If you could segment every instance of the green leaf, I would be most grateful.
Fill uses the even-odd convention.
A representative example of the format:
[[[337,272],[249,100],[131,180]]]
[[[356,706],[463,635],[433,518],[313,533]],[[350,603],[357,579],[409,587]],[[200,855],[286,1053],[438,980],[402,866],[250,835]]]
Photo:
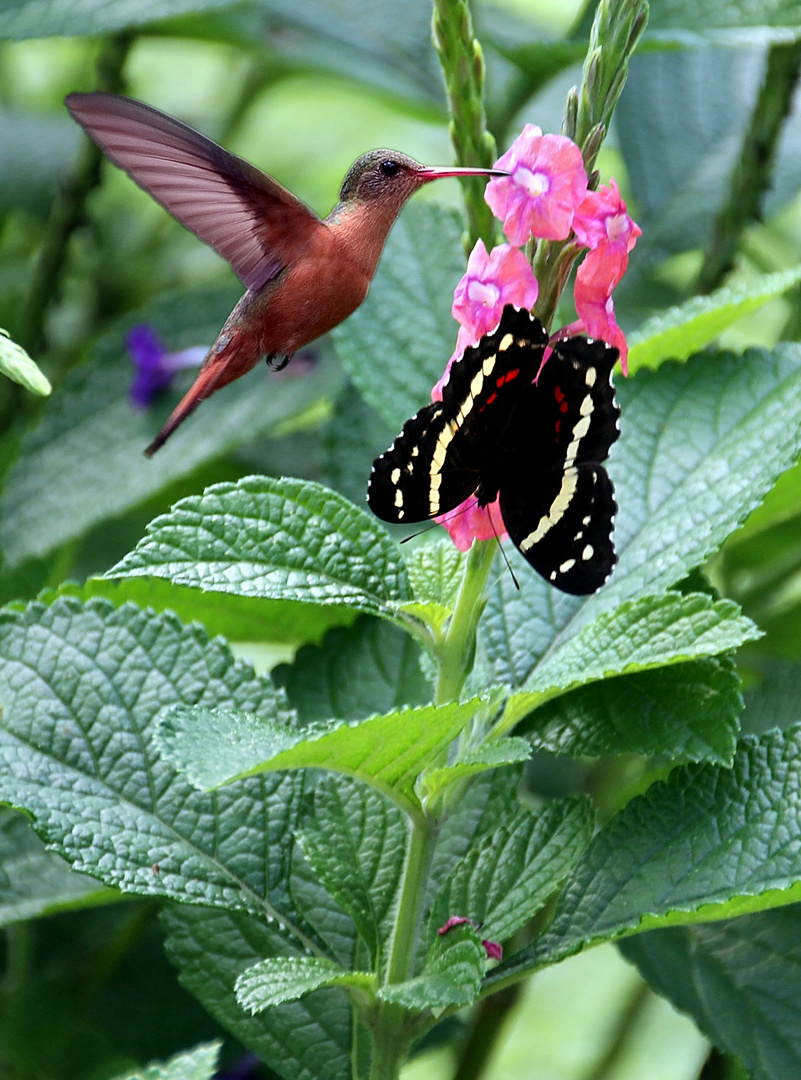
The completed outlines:
[[[231,0],[119,0],[110,6],[106,0],[5,0],[0,11],[0,37],[16,39],[68,36],[97,35],[102,33],[118,31],[182,14],[231,6]]]
[[[747,733],[760,734],[773,728],[785,729],[798,723],[801,718],[799,703],[801,699],[801,665],[773,659],[767,663],[761,673],[761,681],[744,692],[743,696],[745,708],[742,726]]]
[[[248,969],[238,977],[235,986],[237,999],[241,1007],[253,1014],[283,1003],[297,1000],[313,990],[329,986],[354,987],[370,991],[375,978],[367,972],[348,972],[335,963],[322,959],[310,957],[276,957],[266,959]]]
[[[637,966],[656,991],[668,998],[676,1008],[692,1017],[698,1026],[717,1046],[741,1059],[753,1080],[787,1080],[801,1072],[801,992],[797,973],[801,960],[801,906],[797,905],[706,925],[671,928],[630,938],[620,944],[624,955]]]
[[[386,985],[378,993],[382,999],[413,1010],[440,1009],[452,1006],[461,1007],[469,1004],[476,999],[481,987],[481,981],[486,968],[486,952],[477,934],[469,925],[457,925],[443,935],[435,937],[429,950],[423,974],[405,982]]]
[[[357,610],[392,617],[395,604],[408,598],[409,592],[399,552],[373,518],[333,492],[312,482],[254,476],[209,487],[201,496],[183,499],[167,514],[155,519],[136,548],[104,576],[110,579],[130,577],[159,578],[205,591],[318,604],[349,605]]]
[[[464,271],[464,254],[461,243],[461,224],[456,215],[433,203],[412,202],[391,231],[380,268],[365,303],[333,333],[336,349],[350,376],[369,404],[385,419],[394,432],[429,399],[431,390],[442,374],[455,345],[457,326],[450,313],[454,289]]]
[[[786,41],[797,36],[801,25],[801,6],[797,0],[773,0],[769,3],[752,4],[746,0],[707,2],[700,6],[692,0],[655,0],[650,5],[648,34],[668,39],[675,30],[675,39],[683,43],[694,38],[717,41],[728,40],[742,44],[753,44],[757,41],[772,40]]]
[[[489,666],[491,684],[545,687],[547,671],[562,668],[561,651],[583,628],[591,636],[590,623],[626,600],[636,601],[629,613],[637,611],[636,598],[668,589],[701,564],[760,502],[777,476],[794,461],[801,447],[801,349],[787,344],[770,352],[750,350],[738,358],[727,354],[697,356],[682,364],[665,364],[655,371],[642,371],[619,388],[622,415],[620,440],[613,449],[610,465],[619,508],[614,538],[620,558],[610,582],[589,599],[560,595],[520,562],[519,591],[502,575],[490,595],[481,627],[481,648]],[[537,667],[547,661],[547,667],[540,676]],[[728,626],[736,632],[739,620]]]
[[[742,702],[739,691],[740,681],[732,660],[725,656],[697,660],[609,678],[569,692],[542,705],[515,729],[526,736],[533,747],[574,757],[629,753],[666,755],[673,760],[710,761],[730,765],[735,748]]]
[[[0,736],[0,798],[31,813],[37,833],[76,868],[126,892],[174,898],[183,902],[241,908],[280,920],[303,940],[286,896],[287,846],[297,824],[302,788],[298,777],[284,775],[248,781],[211,796],[196,791],[159,756],[152,740],[157,712],[168,702],[197,703],[206,709],[225,707],[251,709],[285,722],[288,716],[283,696],[245,664],[235,661],[222,640],[211,641],[201,627],[183,627],[174,616],[141,612],[130,604],[118,610],[98,600],[83,607],[73,600],[61,599],[48,608],[34,603],[25,612],[0,614],[0,705],[4,708]]]
[[[393,804],[367,786],[345,778],[329,777],[315,789],[315,813],[304,820],[297,840],[316,877],[338,904],[351,916],[359,933],[368,946],[376,970],[380,946],[390,933],[395,900],[403,865],[403,855],[407,846],[407,826],[404,818]]]
[[[21,346],[10,340],[9,336],[6,331],[0,329],[0,373],[20,384],[31,392],[41,396],[46,396],[50,394],[52,389],[50,382]]]
[[[665,782],[654,783],[645,794],[631,800],[597,835],[566,885],[549,928],[532,947],[512,958],[505,970],[519,972],[567,956],[592,943],[651,928],[721,919],[790,903],[801,896],[801,813],[792,794],[801,783],[801,727],[784,732],[770,732],[761,738],[745,737],[730,769],[710,764],[679,766]]]
[[[507,730],[523,716],[555,696],[561,691],[616,675],[656,668],[734,649],[744,642],[759,637],[759,630],[740,613],[737,605],[727,600],[715,601],[706,594],[669,592],[662,595],[622,603],[612,611],[604,613],[543,659],[524,684],[525,689],[510,696],[500,730]]]
[[[219,1042],[198,1045],[192,1050],[177,1054],[163,1065],[155,1064],[120,1075],[116,1080],[211,1080],[216,1073],[220,1047]]]
[[[463,703],[403,709],[366,720],[354,726],[341,725],[313,734],[296,732],[265,717],[232,710],[213,710],[176,705],[163,711],[159,739],[163,752],[197,783],[206,788],[216,787],[239,777],[276,770],[320,768],[353,776],[377,788],[411,814],[420,808],[414,788],[418,775],[447,748],[482,706],[480,698]]]
[[[764,275],[738,286],[721,288],[706,296],[697,296],[654,317],[629,337],[629,351],[628,362],[630,374],[641,367],[654,368],[668,358],[685,359],[712,342],[723,331],[739,319],[757,310],[772,299],[778,297],[801,281],[801,266],[792,269]]]
[[[319,647],[309,646],[300,650],[291,664],[280,665],[272,670],[273,681],[284,689],[303,724],[333,719],[352,720],[390,711],[404,705],[420,705],[430,701],[431,694],[420,670],[418,645],[411,637],[393,624],[367,616],[360,616],[353,627],[331,630]]]
[[[332,414],[321,433],[322,447],[323,481],[358,506],[365,502],[367,482],[373,461],[388,447],[396,433],[366,402],[354,385],[348,379],[335,401]]]
[[[554,800],[535,812],[520,809],[514,819],[484,837],[478,845],[472,847],[439,891],[435,901],[429,923],[432,932],[444,925],[451,916],[466,916],[481,926],[482,936],[502,943],[531,919],[563,882],[584,852],[592,836],[594,816],[589,800],[581,799]]]
[[[353,608],[337,604],[315,605],[289,600],[273,600],[230,593],[206,592],[188,585],[184,586],[153,577],[137,578],[118,579],[90,578],[83,586],[69,582],[59,587],[56,594],[42,593],[41,598],[49,601],[58,596],[72,596],[84,602],[100,597],[119,607],[128,602],[134,602],[140,607],[149,607],[158,612],[172,611],[186,623],[196,621],[213,628],[215,632],[233,641],[297,644],[318,641],[332,626],[352,623],[359,615]]]
[[[66,114],[56,115],[40,110],[15,108],[6,104],[0,107],[0,145],[14,148],[14,152],[0,155],[0,203],[6,213],[13,208],[24,210],[46,220],[62,178],[72,168],[81,137],[79,130]]]
[[[120,894],[115,890],[104,888],[95,880],[71,872],[64,861],[44,848],[25,817],[12,811],[0,809],[0,926],[60,912],[114,902],[120,899]]]
[[[99,522],[120,515],[206,463],[215,460],[247,440],[262,436],[334,394],[342,376],[337,364],[323,361],[309,373],[290,366],[279,378],[260,367],[211,397],[151,461],[144,460],[141,453],[193,377],[189,371],[150,411],[135,410],[127,400],[132,366],[125,349],[125,337],[134,324],[151,323],[171,350],[211,343],[237,299],[238,291],[219,288],[163,296],[150,307],[120,321],[92,349],[87,363],[75,368],[42,411],[41,422],[23,438],[18,460],[10,467],[0,505],[0,543],[9,567],[46,553],[79,536]],[[70,484],[64,484],[64,461],[70,462]]]
[[[452,764],[432,769],[422,775],[418,784],[418,794],[425,805],[430,805],[431,801],[447,787],[459,781],[488,770],[496,769],[502,766],[525,762],[529,759],[531,751],[528,741],[522,738],[508,737],[491,741],[487,741],[467,752]]]
[[[351,1052],[354,1035],[352,1011],[345,995],[336,990],[321,990],[298,1001],[274,1007],[256,1016],[247,1015],[237,1003],[234,988],[238,976],[266,957],[299,955],[272,926],[245,914],[171,904],[162,915],[169,958],[179,971],[182,984],[200,1000],[210,1014],[280,1075],[299,1080],[352,1080]]]
[[[450,609],[454,605],[464,574],[467,556],[456,547],[449,537],[440,536],[432,541],[418,545],[406,554],[405,561],[415,599],[422,602],[438,604]]]

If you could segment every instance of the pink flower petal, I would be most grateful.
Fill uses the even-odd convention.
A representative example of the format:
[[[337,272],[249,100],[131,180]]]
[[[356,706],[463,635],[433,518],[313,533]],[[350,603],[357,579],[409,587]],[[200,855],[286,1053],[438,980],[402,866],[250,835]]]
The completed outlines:
[[[491,180],[485,190],[485,199],[497,218],[503,221],[505,234],[514,245],[524,245],[531,235],[546,239],[564,239],[570,234],[574,214],[587,192],[587,178],[580,149],[567,136],[544,134],[536,125],[526,125],[521,134],[496,164],[497,168],[506,170],[512,175]]]
[[[495,537],[502,539],[508,535],[501,514],[498,499],[484,507],[479,507],[476,496],[472,496],[453,510],[433,519],[446,528],[455,546],[461,551],[468,551],[474,540],[487,540]]]
[[[454,317],[470,335],[469,344],[474,344],[483,336],[496,328],[506,305],[511,304],[520,309],[533,307],[538,295],[538,286],[528,261],[520,250],[506,244],[497,246],[488,254],[484,242],[479,239],[470,255],[465,274],[455,289],[452,311]]]
[[[472,925],[472,921],[468,917],[460,916],[451,916],[445,924],[437,930],[437,934],[441,936],[445,935],[449,930],[456,926],[468,924],[468,925]]]

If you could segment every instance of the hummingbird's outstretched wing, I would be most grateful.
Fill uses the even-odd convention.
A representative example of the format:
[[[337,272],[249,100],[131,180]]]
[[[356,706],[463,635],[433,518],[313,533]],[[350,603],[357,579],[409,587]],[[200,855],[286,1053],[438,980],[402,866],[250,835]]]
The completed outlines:
[[[257,289],[276,276],[290,261],[291,253],[311,233],[325,226],[313,211],[269,176],[179,121],[143,103],[119,95],[95,92],[69,94],[64,101],[70,113],[111,161],[128,173],[138,185],[150,193],[168,212],[226,259],[248,289]]]

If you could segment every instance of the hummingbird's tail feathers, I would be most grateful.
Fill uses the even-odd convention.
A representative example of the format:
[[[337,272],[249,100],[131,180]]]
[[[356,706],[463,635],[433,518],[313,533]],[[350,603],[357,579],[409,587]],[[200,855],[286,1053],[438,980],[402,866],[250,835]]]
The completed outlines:
[[[151,458],[164,444],[185,419],[195,411],[201,402],[209,396],[221,385],[230,380],[223,381],[225,367],[221,364],[214,364],[202,369],[192,386],[173,411],[155,438],[143,452],[146,457]]]

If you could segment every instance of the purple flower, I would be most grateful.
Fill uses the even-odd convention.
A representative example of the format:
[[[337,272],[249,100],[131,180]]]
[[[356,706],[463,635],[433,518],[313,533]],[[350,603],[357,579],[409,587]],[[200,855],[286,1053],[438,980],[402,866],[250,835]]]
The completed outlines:
[[[129,390],[129,398],[133,406],[140,409],[148,408],[156,397],[170,386],[176,373],[183,368],[199,367],[208,351],[205,347],[195,347],[175,352],[167,352],[153,328],[148,324],[141,324],[130,331],[127,338],[127,346],[135,371]]]

